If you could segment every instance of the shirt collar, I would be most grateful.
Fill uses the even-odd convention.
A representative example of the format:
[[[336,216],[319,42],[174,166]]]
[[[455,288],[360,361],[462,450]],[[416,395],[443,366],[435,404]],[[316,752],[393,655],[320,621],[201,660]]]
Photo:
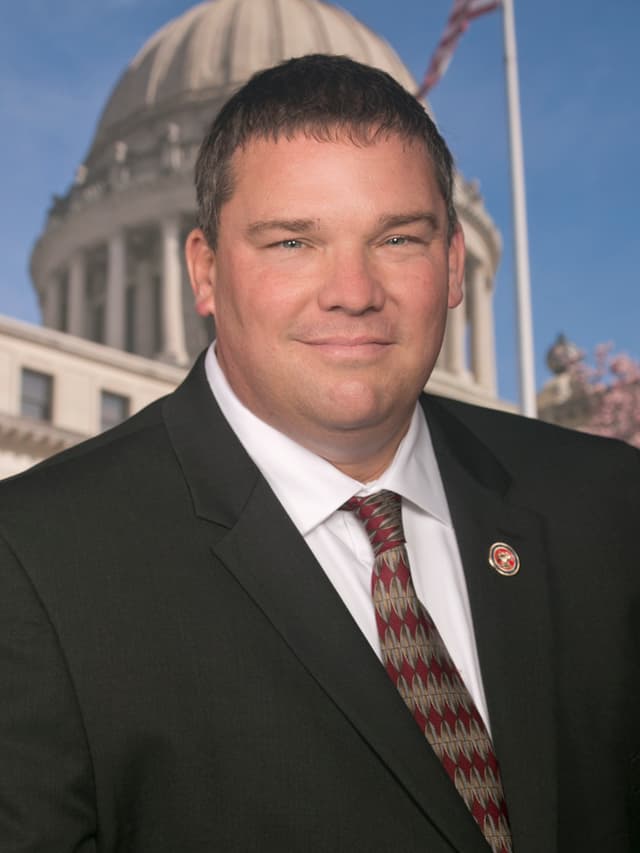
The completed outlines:
[[[222,412],[245,449],[265,478],[299,531],[304,536],[324,521],[355,494],[367,495],[382,489],[393,490],[422,510],[445,524],[451,524],[447,502],[426,420],[418,404],[414,411],[408,432],[401,442],[389,468],[376,481],[362,484],[335,468],[332,464],[303,447],[253,414],[236,396],[220,367],[212,343],[205,357],[205,370],[210,387]]]

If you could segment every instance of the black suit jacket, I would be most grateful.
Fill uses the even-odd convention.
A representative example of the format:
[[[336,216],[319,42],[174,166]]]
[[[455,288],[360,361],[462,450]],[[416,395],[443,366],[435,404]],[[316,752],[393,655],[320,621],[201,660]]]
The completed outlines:
[[[216,851],[402,851],[408,853],[487,853],[489,848],[349,613],[214,403],[200,359],[182,387],[120,427],[0,486],[0,686],[0,849],[5,853],[196,853]],[[638,526],[640,502],[640,455],[630,448],[511,416],[425,396],[423,403],[444,481],[463,561],[496,751],[501,764],[516,853],[621,853],[640,848],[640,726]],[[523,567],[515,577],[501,577],[487,564],[489,546],[503,540],[518,550]]]

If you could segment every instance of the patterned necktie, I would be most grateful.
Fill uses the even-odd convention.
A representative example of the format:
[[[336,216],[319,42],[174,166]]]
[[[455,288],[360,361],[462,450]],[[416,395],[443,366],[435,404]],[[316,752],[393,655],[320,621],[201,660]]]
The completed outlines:
[[[372,592],[382,656],[387,672],[477,823],[494,853],[512,853],[512,844],[507,812],[497,759],[486,727],[431,618],[417,598],[411,577],[402,525],[400,496],[390,491],[381,491],[365,498],[352,497],[341,509],[354,511],[364,525],[374,551],[375,559],[372,577]]]

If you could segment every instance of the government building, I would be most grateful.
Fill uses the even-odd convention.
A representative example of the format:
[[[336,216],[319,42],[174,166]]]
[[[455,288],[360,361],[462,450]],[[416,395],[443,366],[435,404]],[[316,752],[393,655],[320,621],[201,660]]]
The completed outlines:
[[[42,327],[0,316],[0,477],[9,475],[113,425],[175,387],[214,334],[213,325],[195,314],[183,254],[184,239],[195,222],[194,164],[201,139],[222,103],[254,72],[288,58],[315,52],[344,54],[387,71],[411,92],[419,86],[388,42],[337,5],[314,0],[211,0],[198,4],[153,34],[125,69],[107,101],[87,153],[64,197],[55,197],[31,257],[31,275],[41,309]],[[493,312],[494,281],[501,250],[500,236],[474,183],[458,175],[455,198],[468,249],[464,303],[450,314],[443,350],[428,387],[433,392],[492,407],[514,409],[499,398],[497,388]]]

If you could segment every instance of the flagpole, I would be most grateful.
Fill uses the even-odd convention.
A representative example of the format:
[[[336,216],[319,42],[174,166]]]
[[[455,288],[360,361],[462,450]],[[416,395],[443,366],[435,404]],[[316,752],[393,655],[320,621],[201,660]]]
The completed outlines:
[[[535,417],[537,413],[533,332],[530,286],[530,274],[522,134],[513,0],[502,0],[504,32],[504,49],[510,147],[516,291],[520,393],[521,412],[526,416]]]

